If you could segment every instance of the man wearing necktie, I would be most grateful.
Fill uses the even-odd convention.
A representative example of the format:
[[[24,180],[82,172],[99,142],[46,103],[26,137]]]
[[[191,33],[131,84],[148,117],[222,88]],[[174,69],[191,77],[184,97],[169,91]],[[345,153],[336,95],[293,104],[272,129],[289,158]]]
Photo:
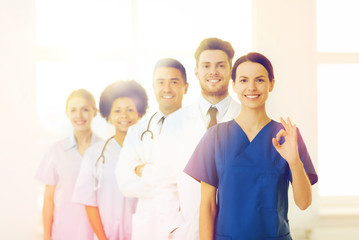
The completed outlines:
[[[153,77],[153,88],[159,108],[159,110],[146,119],[140,121],[129,128],[120,154],[118,163],[115,170],[119,188],[124,196],[138,198],[138,202],[136,212],[133,216],[132,227],[132,240],[138,240],[151,239],[158,240],[167,239],[170,232],[174,229],[178,228],[177,217],[179,206],[179,201],[177,197],[177,189],[171,186],[171,177],[166,164],[160,157],[161,153],[163,147],[159,144],[159,140],[163,132],[162,128],[167,121],[167,117],[182,107],[182,100],[187,91],[188,86],[185,69],[181,63],[174,59],[167,58],[159,60],[155,66]]]
[[[191,156],[198,143],[208,128],[218,123],[231,120],[239,114],[241,106],[228,95],[228,87],[231,76],[232,62],[234,51],[230,43],[217,38],[209,38],[202,41],[196,51],[195,56],[196,61],[195,74],[201,86],[201,94],[198,100],[191,105],[183,108],[169,117],[174,120],[168,123],[163,130],[167,135],[163,137],[164,141],[172,143],[171,147],[166,149],[166,155],[171,155],[172,160],[177,171],[177,185],[180,202],[181,213],[185,223],[175,231],[173,233],[173,239],[178,239],[195,240],[199,239],[198,225],[199,219],[200,191],[200,184],[183,172],[183,170]]]
[[[210,116],[210,122],[207,128],[208,129],[213,126],[217,124],[217,121],[216,116],[218,111],[216,107],[211,106],[208,111],[208,113]]]

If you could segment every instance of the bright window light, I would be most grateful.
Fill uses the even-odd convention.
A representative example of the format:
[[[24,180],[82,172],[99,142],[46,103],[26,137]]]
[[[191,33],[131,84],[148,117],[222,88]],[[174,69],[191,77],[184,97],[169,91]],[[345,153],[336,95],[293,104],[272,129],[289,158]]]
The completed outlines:
[[[108,62],[104,63],[94,62],[71,63],[57,62],[39,62],[36,67],[37,81],[37,98],[38,120],[42,130],[48,132],[59,135],[63,135],[71,131],[71,127],[65,115],[65,106],[67,97],[72,91],[80,88],[84,88],[90,91],[94,96],[98,104],[100,94],[107,85],[117,80],[127,80],[123,77],[127,75],[126,70],[124,65],[116,62]]]
[[[252,19],[251,0],[240,1],[228,0],[224,0],[220,1],[216,0],[183,0],[179,1],[159,0],[137,0],[138,12],[138,43],[139,48],[169,49],[190,49],[194,52],[199,42],[205,38],[212,37],[217,37],[231,42],[236,51],[242,55],[251,50],[252,44]]]
[[[230,42],[236,51],[235,58],[250,51],[252,47],[252,1],[222,0],[200,0],[196,1],[188,0],[175,1],[171,0],[61,0],[36,0],[36,40],[40,60],[37,64],[37,95],[39,122],[42,129],[55,135],[63,133],[63,127],[71,128],[64,114],[64,103],[68,94],[74,89],[83,88],[90,90],[98,100],[102,90],[110,83],[116,80],[134,79],[140,83],[146,88],[149,98],[149,112],[157,111],[158,106],[153,94],[152,85],[153,67],[160,58],[169,57],[180,60],[186,67],[189,85],[188,93],[183,100],[183,107],[193,102],[199,97],[200,89],[198,82],[194,75],[195,62],[194,57],[194,52],[202,39],[210,37],[217,37]]]
[[[359,17],[358,11],[359,7],[359,1],[355,0],[317,0],[317,4],[318,42],[318,52],[359,52],[359,33],[358,29]]]
[[[90,47],[93,49],[106,49],[110,48],[114,49],[126,47],[130,46],[132,42],[131,15],[131,0],[105,0],[101,1],[95,0],[36,0],[36,40],[37,46],[44,47],[50,47],[69,48],[74,49],[79,48]]]
[[[358,147],[359,125],[357,125],[359,100],[358,99],[359,80],[357,77],[359,70],[359,64],[345,64],[339,65],[323,64],[318,67],[318,140],[319,176],[320,176],[319,187],[319,192],[320,196],[359,196],[359,175],[357,174],[359,167],[359,156],[357,152]]]

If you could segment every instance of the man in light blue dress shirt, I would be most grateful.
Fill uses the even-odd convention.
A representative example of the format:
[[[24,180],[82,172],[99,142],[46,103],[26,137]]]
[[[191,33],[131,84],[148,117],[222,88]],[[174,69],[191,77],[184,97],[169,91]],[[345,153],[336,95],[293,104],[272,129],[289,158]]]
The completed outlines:
[[[173,239],[179,239],[194,240],[199,239],[198,225],[199,219],[200,191],[200,184],[189,176],[183,173],[183,170],[186,165],[199,141],[210,126],[210,125],[231,120],[239,114],[240,110],[240,105],[229,96],[228,87],[231,77],[232,61],[234,54],[234,50],[230,43],[217,38],[209,38],[203,40],[200,44],[195,53],[196,64],[195,73],[201,87],[201,94],[198,101],[189,106],[183,108],[169,117],[168,122],[163,130],[167,134],[162,138],[166,142],[171,142],[171,145],[164,150],[164,155],[170,155],[173,162],[173,167],[177,169],[177,186],[180,204],[181,213],[184,221],[183,225],[173,232]],[[212,107],[215,110],[210,113],[209,111]]]

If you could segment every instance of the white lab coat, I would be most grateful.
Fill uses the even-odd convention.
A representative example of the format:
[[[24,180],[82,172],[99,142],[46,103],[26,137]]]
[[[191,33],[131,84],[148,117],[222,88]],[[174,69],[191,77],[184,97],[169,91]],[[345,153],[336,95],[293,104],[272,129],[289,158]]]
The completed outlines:
[[[180,203],[181,213],[185,221],[184,225],[174,232],[174,239],[179,239],[194,240],[199,239],[199,223],[200,187],[199,183],[188,175],[182,172],[200,140],[207,130],[208,122],[203,117],[200,111],[200,103],[198,101],[193,104],[178,111],[170,116],[169,115],[168,123],[163,128],[164,133],[162,139],[164,141],[173,143],[166,151],[165,155],[171,155],[176,164],[177,174],[177,185]],[[217,121],[219,122],[225,122],[234,119],[240,113],[240,105],[231,98],[230,98],[228,110],[227,110],[222,118]]]
[[[129,128],[119,157],[121,160],[116,167],[116,175],[119,187],[122,194],[128,197],[138,197],[138,202],[136,212],[133,216],[132,225],[132,240],[154,239],[158,240],[167,239],[170,232],[182,224],[181,216],[179,212],[179,201],[177,191],[175,184],[176,180],[171,163],[169,158],[165,157],[161,154],[162,149],[166,147],[165,144],[160,145],[160,126],[158,123],[163,114],[157,111],[150,124],[149,129],[153,134],[153,140],[150,133],[146,133],[141,141],[141,135],[148,128],[149,118],[142,120]],[[141,178],[135,172],[135,167],[145,163],[147,164],[143,169]],[[163,123],[166,124],[167,120]]]

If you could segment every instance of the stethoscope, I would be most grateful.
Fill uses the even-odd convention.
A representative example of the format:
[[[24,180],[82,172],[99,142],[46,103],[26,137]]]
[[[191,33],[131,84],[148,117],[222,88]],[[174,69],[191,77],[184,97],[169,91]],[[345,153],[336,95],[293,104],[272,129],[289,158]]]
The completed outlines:
[[[114,139],[115,136],[112,136],[106,141],[103,147],[101,154],[98,158],[95,163],[94,174],[93,172],[94,178],[94,191],[98,190],[100,188],[100,184],[102,179],[102,175],[105,162],[105,158],[104,153],[107,146],[110,141],[110,140]],[[99,162],[101,165],[98,167]]]
[[[149,128],[150,128],[150,123],[151,125],[152,120],[157,113],[157,112],[153,114],[149,120],[147,128],[141,135],[140,140],[143,141],[144,134],[145,136],[148,132],[150,135],[152,140],[154,136],[153,133]]]
[[[95,163],[94,174],[93,172],[94,178],[94,191],[96,191],[100,188],[100,184],[102,179],[102,174],[105,162],[105,158],[104,153],[106,148],[108,144],[115,136],[112,136],[106,141],[102,150],[101,154],[98,158]],[[151,123],[154,117],[157,113],[156,111],[151,117],[148,123],[147,129],[141,134],[140,140],[143,141],[143,137],[147,134],[150,134],[152,140],[154,136],[154,135],[150,128]],[[100,166],[98,166],[99,164],[100,162]]]

